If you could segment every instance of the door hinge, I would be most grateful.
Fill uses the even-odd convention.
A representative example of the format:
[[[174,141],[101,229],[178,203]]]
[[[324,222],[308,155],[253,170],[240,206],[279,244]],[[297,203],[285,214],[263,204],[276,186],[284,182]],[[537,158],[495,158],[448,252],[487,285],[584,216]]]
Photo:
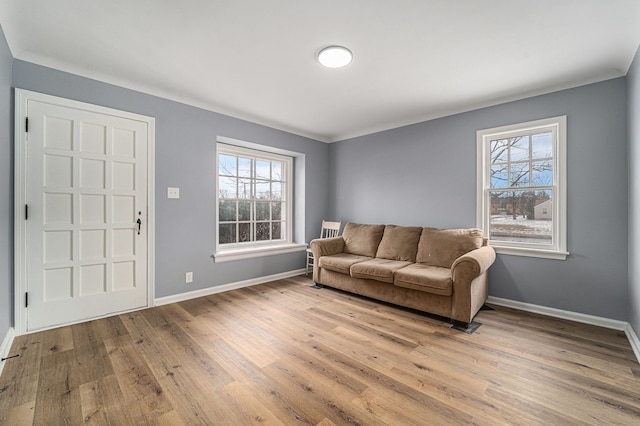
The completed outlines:
[[[27,116],[25,119],[25,132],[27,132],[28,134],[29,128],[29,121]]]
[[[25,308],[28,308],[28,303],[29,305],[28,300],[29,300],[28,297],[28,292],[26,292],[25,295]]]
[[[25,220],[28,220],[28,205],[25,205]]]

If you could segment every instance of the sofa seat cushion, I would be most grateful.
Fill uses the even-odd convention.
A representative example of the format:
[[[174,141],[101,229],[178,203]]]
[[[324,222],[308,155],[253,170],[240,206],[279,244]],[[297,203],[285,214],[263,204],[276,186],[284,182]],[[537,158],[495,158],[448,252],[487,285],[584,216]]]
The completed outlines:
[[[420,263],[416,263],[403,268],[396,272],[394,283],[397,286],[423,291],[439,295],[448,296],[452,295],[452,289],[453,283],[450,269]]]
[[[369,260],[353,264],[350,271],[352,277],[359,278],[370,279],[388,283],[394,283],[394,273],[399,270],[411,264],[411,262],[376,258]]]
[[[360,262],[368,261],[373,258],[367,256],[363,256],[345,253],[340,253],[333,255],[320,257],[318,261],[318,266],[325,269],[349,275],[351,266]]]

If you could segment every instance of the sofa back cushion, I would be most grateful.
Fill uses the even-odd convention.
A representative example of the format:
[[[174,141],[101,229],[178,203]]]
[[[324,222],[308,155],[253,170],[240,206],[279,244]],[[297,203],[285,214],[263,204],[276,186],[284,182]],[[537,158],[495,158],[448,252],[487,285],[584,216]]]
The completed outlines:
[[[482,231],[478,229],[446,229],[424,228],[418,246],[418,251],[416,257],[416,262],[423,263],[429,265],[450,268],[454,261],[459,257],[475,249],[482,247],[483,243],[483,238]]]
[[[344,248],[344,253],[347,253],[364,256],[374,257],[376,253],[384,231],[385,225],[371,225],[348,223],[343,230]]]
[[[392,225],[387,225],[385,229],[375,257],[385,259],[403,261],[415,262],[418,248],[418,243],[420,239],[423,227],[407,227]]]

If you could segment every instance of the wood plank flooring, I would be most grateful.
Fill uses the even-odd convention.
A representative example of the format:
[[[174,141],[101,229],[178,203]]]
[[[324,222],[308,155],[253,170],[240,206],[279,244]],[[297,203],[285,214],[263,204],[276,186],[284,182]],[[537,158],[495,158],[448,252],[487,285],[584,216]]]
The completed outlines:
[[[624,333],[498,307],[493,311],[481,311],[475,320],[484,323],[472,336],[451,329],[444,320],[334,290],[309,288],[311,281],[303,276],[47,331],[17,337],[10,352],[21,356],[7,361],[0,382],[0,425],[144,425],[238,425],[261,424],[286,425],[426,425],[457,424],[504,425],[640,424],[640,368]]]

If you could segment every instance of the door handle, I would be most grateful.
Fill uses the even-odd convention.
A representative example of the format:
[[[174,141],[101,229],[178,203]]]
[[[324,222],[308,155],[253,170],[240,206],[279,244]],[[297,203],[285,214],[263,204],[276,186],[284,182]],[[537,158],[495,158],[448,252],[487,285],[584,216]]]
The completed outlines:
[[[140,218],[138,218],[137,222],[136,222],[138,226],[138,232],[137,232],[139,236],[141,233],[141,228],[142,222]]]

